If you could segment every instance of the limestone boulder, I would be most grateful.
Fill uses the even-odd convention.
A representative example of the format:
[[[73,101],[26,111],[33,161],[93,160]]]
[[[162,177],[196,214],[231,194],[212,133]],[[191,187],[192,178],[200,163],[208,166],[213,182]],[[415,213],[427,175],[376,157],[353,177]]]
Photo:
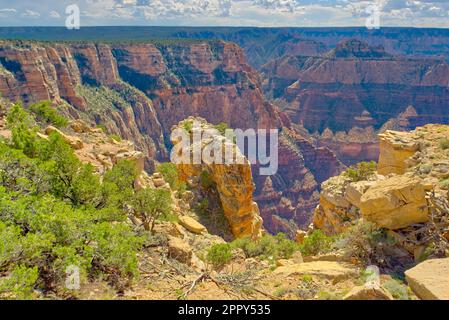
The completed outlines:
[[[188,216],[181,216],[177,219],[179,219],[179,223],[185,228],[191,232],[197,234],[201,234],[207,232],[207,231],[206,227],[194,219]]]
[[[422,223],[428,221],[428,215],[429,211],[427,205],[425,188],[419,179],[406,176],[396,176],[380,181],[366,191],[360,199],[360,208],[362,216],[367,220],[373,222],[379,226],[392,230],[404,228],[416,223]]]
[[[145,160],[143,153],[141,151],[131,150],[120,150],[117,154],[113,154],[112,157],[114,164],[120,161],[125,160],[133,162],[135,166],[136,170],[139,175],[143,172],[144,168]]]
[[[345,196],[346,200],[356,207],[360,207],[360,200],[363,194],[372,186],[377,182],[374,181],[361,181],[357,182],[354,182],[349,184],[346,188],[345,192]]]
[[[49,135],[53,133],[56,133],[60,135],[66,143],[68,143],[73,149],[78,150],[83,148],[84,146],[83,142],[80,138],[72,136],[67,135],[58,129],[52,126],[48,126],[45,130],[45,134]]]
[[[346,295],[344,296],[343,300],[394,300],[393,296],[386,290],[382,287],[360,286],[356,286]]]
[[[449,300],[449,258],[442,259],[435,259],[424,261],[413,268],[406,271],[405,273],[408,284],[414,292],[420,299],[427,300]]]
[[[350,181],[351,180],[343,175],[338,175],[340,176],[333,177],[326,181],[322,185],[322,189],[321,196],[325,198],[325,200],[334,206],[342,208],[346,208],[350,206],[350,204],[345,196],[345,190]]]
[[[302,230],[297,230],[295,236],[295,240],[298,244],[302,244],[303,243],[306,236],[307,236],[307,232]]]
[[[170,258],[172,258],[184,263],[190,264],[192,257],[192,253],[193,255],[192,249],[189,244],[185,241],[179,238],[175,237],[170,237],[168,244],[168,251]]]
[[[158,188],[164,186],[166,182],[165,181],[163,178],[154,178],[153,181],[155,187]]]
[[[70,127],[74,132],[79,133],[87,133],[92,132],[92,128],[85,122],[82,120],[78,119],[76,120],[75,120],[70,123]]]

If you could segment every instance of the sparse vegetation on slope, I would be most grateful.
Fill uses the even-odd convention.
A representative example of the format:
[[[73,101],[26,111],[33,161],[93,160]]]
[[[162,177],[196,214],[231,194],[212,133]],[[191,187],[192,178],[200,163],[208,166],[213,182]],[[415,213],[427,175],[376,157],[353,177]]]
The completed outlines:
[[[165,194],[154,194],[152,198],[147,193],[155,190],[134,192],[133,186],[137,171],[132,163],[124,160],[116,164],[103,178],[95,174],[91,165],[81,163],[70,146],[55,132],[46,139],[37,136],[39,114],[35,117],[16,104],[9,112],[7,123],[12,132],[11,140],[0,144],[0,251],[0,297],[5,298],[35,298],[41,292],[45,295],[51,293],[64,297],[69,297],[76,293],[65,289],[66,269],[73,267],[79,271],[81,284],[97,279],[105,280],[118,290],[125,288],[138,276],[137,261],[137,252],[147,238],[142,234],[136,233],[126,221],[129,210],[139,216],[144,214],[154,220],[170,213],[171,198]]]

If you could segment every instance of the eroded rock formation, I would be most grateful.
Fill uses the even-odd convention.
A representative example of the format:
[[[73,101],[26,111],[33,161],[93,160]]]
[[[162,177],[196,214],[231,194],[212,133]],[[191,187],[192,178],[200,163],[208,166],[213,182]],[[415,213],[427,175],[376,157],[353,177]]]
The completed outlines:
[[[362,218],[366,221],[374,223],[377,227],[388,229],[394,238],[413,254],[421,247],[425,247],[434,241],[432,237],[416,236],[422,232],[426,232],[431,224],[440,226],[432,232],[444,242],[447,237],[446,229],[449,224],[446,217],[449,210],[448,188],[449,164],[447,160],[449,140],[449,127],[442,125],[426,125],[408,133],[389,131],[381,135],[379,170],[358,181],[354,181],[350,176],[344,173],[323,183],[320,203],[314,214],[314,225],[330,234],[337,234],[347,230]]]
[[[190,137],[197,134],[203,135],[207,130],[209,135],[207,139],[205,138],[198,142],[193,141],[189,147],[180,151],[188,154],[192,154],[196,151],[202,155],[207,152],[206,150],[212,146],[220,148],[224,151],[228,147],[232,148],[232,152],[234,159],[240,159],[238,163],[224,164],[218,164],[210,161],[204,157],[200,157],[201,164],[194,164],[189,161],[182,163],[177,163],[180,179],[200,187],[201,183],[201,177],[205,175],[214,182],[214,187],[218,192],[222,207],[232,232],[236,238],[245,237],[258,238],[261,234],[262,220],[259,214],[259,209],[257,204],[253,200],[253,194],[255,187],[252,179],[251,166],[248,160],[243,156],[238,148],[233,142],[228,140],[223,136],[211,125],[201,118],[190,118],[179,123],[173,130],[183,130],[187,127],[186,123],[199,124],[192,127],[186,134]],[[180,139],[173,140],[174,149],[179,148],[178,143],[183,143]],[[212,148],[210,152],[213,154]]]

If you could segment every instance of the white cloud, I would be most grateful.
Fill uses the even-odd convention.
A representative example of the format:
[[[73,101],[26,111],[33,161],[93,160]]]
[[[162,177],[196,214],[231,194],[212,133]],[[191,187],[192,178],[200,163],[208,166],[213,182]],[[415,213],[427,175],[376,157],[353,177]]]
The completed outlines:
[[[50,17],[58,19],[62,17],[61,16],[58,12],[53,10],[54,11],[52,11],[49,13]]]
[[[39,12],[27,9],[26,8],[25,12],[22,13],[22,16],[27,17],[33,18],[37,18],[40,17],[40,13]]]
[[[17,11],[16,9],[10,8],[2,8],[4,9],[0,9],[0,13],[16,13]]]

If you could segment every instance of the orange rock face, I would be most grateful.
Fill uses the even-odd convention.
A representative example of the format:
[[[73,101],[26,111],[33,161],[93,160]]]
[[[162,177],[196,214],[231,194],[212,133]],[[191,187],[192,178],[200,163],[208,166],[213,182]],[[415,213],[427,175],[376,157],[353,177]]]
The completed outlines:
[[[215,135],[207,140],[192,143],[186,151],[191,152],[195,149],[201,151],[201,155],[207,146],[213,144],[220,144],[224,150],[226,144],[232,147],[234,158],[239,158],[243,160],[242,163],[222,164],[209,163],[203,158],[201,158],[201,164],[181,163],[177,163],[180,178],[185,181],[192,181],[196,180],[206,172],[207,174],[214,183],[220,199],[223,210],[233,234],[237,238],[245,237],[258,238],[261,236],[261,232],[262,220],[260,216],[257,203],[253,201],[254,183],[253,185],[251,167],[249,162],[241,153],[237,146],[220,135],[217,130]],[[194,118],[199,124],[198,128],[194,127],[193,130],[201,134],[206,130],[210,130],[214,128],[203,119],[199,118]],[[186,128],[185,123],[194,120],[190,118],[179,123],[174,129]],[[173,140],[176,149],[179,140]],[[189,135],[194,134],[189,131]]]

